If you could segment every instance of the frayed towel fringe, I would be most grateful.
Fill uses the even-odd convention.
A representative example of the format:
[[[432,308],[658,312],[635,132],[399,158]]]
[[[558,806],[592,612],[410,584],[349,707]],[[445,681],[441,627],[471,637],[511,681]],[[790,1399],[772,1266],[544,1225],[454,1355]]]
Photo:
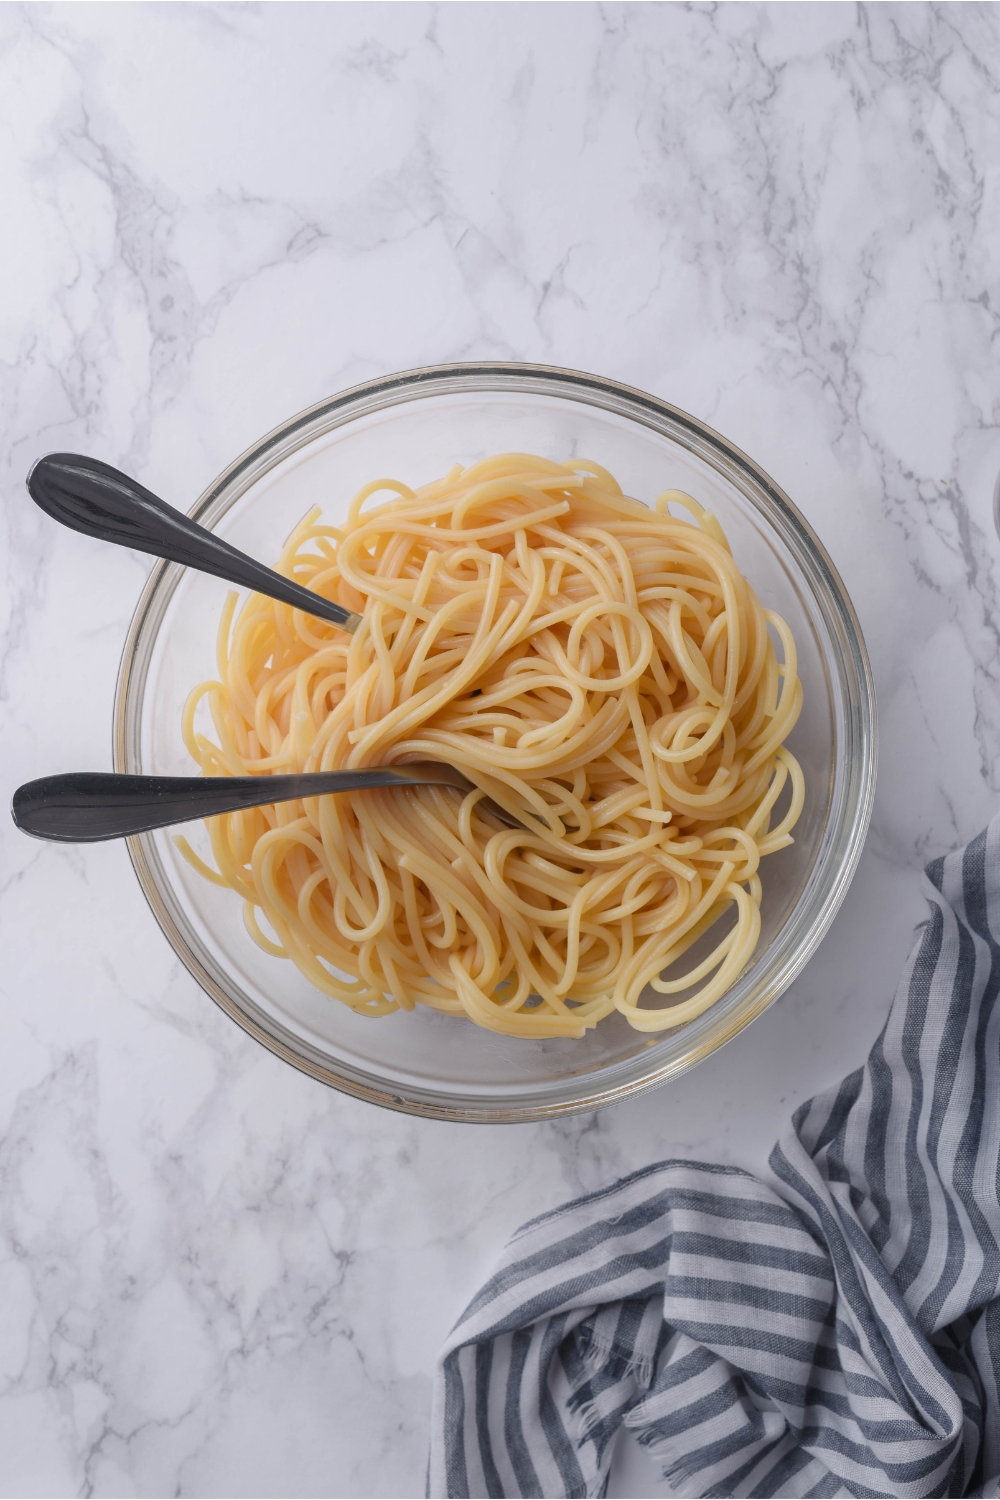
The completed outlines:
[[[655,1428],[639,1431],[634,1434],[640,1444],[659,1469],[663,1477],[670,1486],[676,1490],[683,1485],[687,1486],[693,1478],[694,1472],[684,1455],[678,1456],[675,1451],[676,1440],[665,1438],[656,1432]]]
[[[637,1355],[585,1331],[581,1336],[583,1364],[591,1377],[599,1371],[608,1375],[618,1382],[633,1378],[640,1389],[645,1390],[651,1383],[655,1373],[654,1358],[647,1354]]]

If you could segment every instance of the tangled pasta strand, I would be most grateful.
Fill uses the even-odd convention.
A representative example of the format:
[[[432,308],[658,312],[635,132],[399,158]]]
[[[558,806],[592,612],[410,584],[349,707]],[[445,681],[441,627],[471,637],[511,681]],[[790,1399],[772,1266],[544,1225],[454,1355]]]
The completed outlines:
[[[617,1008],[639,1031],[658,1032],[691,1021],[727,991],[752,955],[760,933],[760,858],[787,845],[805,798],[801,769],[784,744],[802,707],[794,640],[784,620],[758,603],[714,517],[677,490],[661,495],[655,512],[627,497],[599,464],[506,453],[417,488],[382,479],[361,489],[342,528],[323,523],[316,508],[294,529],[277,570],[365,617],[354,637],[260,594],[227,600],[218,635],[218,678],[195,687],[183,713],[184,743],[205,774],[262,775],[441,759],[461,769],[478,789],[465,795],[444,787],[375,790],[261,807],[207,820],[217,873],[178,841],[202,875],[241,893],[248,932],[266,952],[290,958],[313,985],[367,1016],[423,1005],[516,1037],[579,1037]],[[728,909],[736,918],[708,956],[678,977],[662,977]],[[538,830],[500,828],[479,805],[484,792],[508,808],[534,811]],[[195,729],[196,708],[207,698],[216,741]],[[646,986],[666,996],[696,992],[662,1007],[639,1003]],[[774,828],[771,815],[787,784],[789,805]],[[393,498],[366,512],[365,500],[386,490]],[[685,507],[692,519],[670,515],[672,502]]]

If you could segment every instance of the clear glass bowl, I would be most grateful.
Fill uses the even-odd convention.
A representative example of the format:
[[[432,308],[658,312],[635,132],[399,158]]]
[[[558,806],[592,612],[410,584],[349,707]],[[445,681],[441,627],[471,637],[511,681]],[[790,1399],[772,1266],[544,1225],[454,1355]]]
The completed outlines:
[[[136,875],[171,945],[207,993],[260,1043],[316,1079],[370,1102],[421,1115],[464,1121],[524,1121],[594,1108],[648,1089],[695,1065],[758,1016],[799,973],[833,920],[858,861],[873,799],[876,711],[870,671],[858,622],[840,579],[811,528],[773,481],[728,441],[683,412],[631,388],[584,374],[544,367],[495,363],[424,368],[354,388],[295,417],[254,445],[211,485],[189,514],[263,562],[272,563],[292,525],[316,502],[336,522],[356,489],[374,477],[394,476],[418,486],[450,468],[505,449],[594,459],[610,469],[628,494],[650,502],[666,487],[686,489],[717,515],[761,601],[788,619],[798,643],[804,710],[790,742],[804,769],[808,799],[792,847],[765,860],[761,939],[752,961],[722,1000],[685,1027],[651,1038],[613,1014],[582,1040],[529,1041],[504,1037],[422,1009],[377,1020],[362,1018],[312,988],[291,963],[265,955],[247,936],[239,898],[202,880],[178,854],[170,830],[128,840]],[[180,731],[182,705],[192,685],[214,673],[215,636],[227,585],[162,562],[154,568],[137,608],[125,647],[115,701],[115,769],[132,773],[191,774]],[[185,829],[197,849],[208,852],[203,827]]]

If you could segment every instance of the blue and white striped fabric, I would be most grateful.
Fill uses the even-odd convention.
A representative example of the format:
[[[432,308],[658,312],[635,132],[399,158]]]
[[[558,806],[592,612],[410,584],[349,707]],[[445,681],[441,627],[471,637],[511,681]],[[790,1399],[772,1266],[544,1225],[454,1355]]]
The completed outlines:
[[[929,915],[902,977],[887,1023],[864,1067],[799,1110],[771,1158],[775,1188],[735,1169],[668,1160],[525,1225],[506,1247],[497,1270],[465,1311],[442,1353],[436,1381],[429,1487],[432,1496],[591,1496],[605,1492],[613,1436],[624,1422],[685,1496],[997,1496],[1000,1482],[1000,817],[966,848],[927,867]]]

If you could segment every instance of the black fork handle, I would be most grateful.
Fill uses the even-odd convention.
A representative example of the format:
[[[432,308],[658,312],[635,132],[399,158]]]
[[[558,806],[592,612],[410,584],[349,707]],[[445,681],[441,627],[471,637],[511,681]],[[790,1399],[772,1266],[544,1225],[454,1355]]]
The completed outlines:
[[[238,550],[177,510],[114,467],[94,458],[68,453],[52,453],[36,461],[27,478],[27,488],[34,502],[56,521],[77,532],[175,562],[273,598],[353,632],[362,617],[288,579]]]
[[[415,769],[408,774],[404,768],[383,767],[355,770],[244,777],[174,777],[81,772],[49,776],[24,784],[14,793],[11,810],[14,822],[25,833],[45,840],[77,843],[109,840],[251,807],[328,794],[390,786],[445,784],[468,790],[471,784],[442,766],[422,775]]]

